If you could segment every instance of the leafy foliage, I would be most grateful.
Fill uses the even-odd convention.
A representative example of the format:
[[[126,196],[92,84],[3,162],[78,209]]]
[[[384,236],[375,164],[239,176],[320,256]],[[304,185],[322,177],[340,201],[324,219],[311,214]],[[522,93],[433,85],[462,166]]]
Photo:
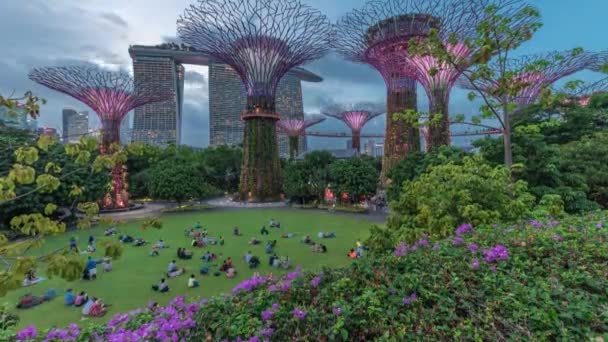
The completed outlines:
[[[525,217],[534,203],[534,197],[528,192],[526,183],[522,181],[512,182],[508,170],[501,166],[491,167],[480,156],[464,157],[462,166],[451,162],[430,168],[416,180],[404,183],[399,200],[393,203],[388,226],[400,240],[411,241],[426,233],[436,238],[447,236],[453,227],[463,223],[486,224],[499,221],[510,222]]]
[[[351,203],[355,203],[360,201],[362,197],[370,196],[375,193],[378,185],[379,171],[370,161],[358,158],[353,158],[346,160],[340,160],[331,164],[329,169],[331,181],[331,189],[337,194],[347,193]]]
[[[332,154],[326,151],[313,151],[305,155],[304,161],[293,161],[288,163],[284,170],[283,178],[284,182],[283,185],[285,194],[291,201],[305,203],[309,201],[314,200],[321,204],[323,199],[325,190],[330,183],[330,165],[336,161]]]
[[[175,160],[170,160],[159,163],[151,170],[150,181],[150,193],[154,198],[166,200],[173,200],[179,203],[188,200],[211,196],[217,194],[217,190],[205,182],[196,166],[191,163]]]

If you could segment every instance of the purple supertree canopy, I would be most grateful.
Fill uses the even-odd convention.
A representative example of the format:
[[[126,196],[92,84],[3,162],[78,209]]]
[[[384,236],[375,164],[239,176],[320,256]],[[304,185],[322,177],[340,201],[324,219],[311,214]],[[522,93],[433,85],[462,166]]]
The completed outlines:
[[[201,52],[209,55],[230,66],[238,73],[244,84],[248,96],[266,96],[274,98],[278,82],[292,68],[323,56],[329,50],[333,36],[333,30],[326,16],[296,0],[199,0],[197,4],[189,6],[178,21],[178,34],[181,39]]]
[[[536,101],[546,87],[565,77],[586,69],[592,69],[601,63],[602,54],[575,49],[562,52],[553,51],[541,54],[526,56],[516,59],[508,60],[506,64],[508,79],[499,79],[501,67],[499,61],[494,61],[489,64],[497,77],[493,79],[475,80],[473,85],[469,80],[462,78],[458,80],[459,85],[466,89],[474,90],[478,89],[499,101],[506,99],[509,102],[524,106],[530,105]],[[518,89],[516,94],[505,93],[504,89],[513,89],[514,84]]]
[[[322,114],[335,118],[342,121],[354,132],[360,132],[364,125],[373,119],[385,113],[386,111],[383,105],[371,103],[360,103],[345,105],[336,104],[328,106],[322,109]]]
[[[280,132],[284,133],[288,136],[293,137],[298,137],[304,135],[307,128],[322,122],[327,118],[319,115],[315,115],[304,119],[282,119],[277,122],[277,126]]]
[[[68,95],[84,103],[97,113],[102,123],[108,121],[122,120],[127,113],[135,108],[149,103],[166,101],[172,94],[167,90],[156,84],[144,81],[135,83],[132,77],[126,72],[112,72],[93,66],[72,66],[70,67],[54,67],[34,68],[29,75],[30,79],[49,88]]]

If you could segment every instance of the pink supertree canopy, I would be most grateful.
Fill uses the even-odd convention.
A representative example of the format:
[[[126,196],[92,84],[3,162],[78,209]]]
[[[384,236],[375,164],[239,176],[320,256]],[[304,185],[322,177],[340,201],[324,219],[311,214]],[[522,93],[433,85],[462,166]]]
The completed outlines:
[[[499,70],[506,67],[508,78],[504,79],[474,80],[473,83],[469,80],[461,78],[457,81],[464,89],[479,90],[489,96],[501,101],[505,100],[510,103],[516,103],[520,108],[536,102],[544,89],[561,79],[586,69],[594,70],[604,57],[601,53],[576,50],[569,50],[562,52],[553,51],[541,54],[526,56],[516,59],[509,60],[502,66],[499,60],[489,64],[496,75],[500,75]]]
[[[336,104],[322,108],[322,114],[335,118],[343,122],[351,129],[353,137],[352,142],[353,148],[359,151],[360,149],[360,136],[362,128],[370,121],[379,116],[385,113],[385,109],[382,105],[373,103],[359,103],[357,104],[342,105]]]
[[[113,72],[101,69],[95,66],[73,66],[69,67],[49,67],[33,69],[29,75],[30,79],[49,88],[70,96],[84,103],[96,112],[102,124],[102,140],[101,153],[112,153],[112,145],[119,142],[120,132],[120,124],[128,112],[138,107],[149,103],[160,102],[170,99],[171,95],[168,89],[163,89],[160,85],[142,80],[135,83],[131,76],[124,72]],[[121,165],[116,165],[112,171],[112,195],[108,195],[104,201],[104,206],[125,207],[128,203],[128,197],[125,179],[125,168]]]
[[[303,119],[292,119],[294,118],[286,119],[282,119],[277,122],[277,126],[280,132],[285,134],[290,137],[299,137],[305,134],[305,131],[307,128],[322,122],[325,120],[325,117],[318,115]]]

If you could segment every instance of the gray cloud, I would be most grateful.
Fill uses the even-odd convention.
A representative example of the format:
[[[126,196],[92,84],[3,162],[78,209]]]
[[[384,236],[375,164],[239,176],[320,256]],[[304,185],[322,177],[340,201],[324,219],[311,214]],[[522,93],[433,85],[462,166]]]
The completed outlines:
[[[190,83],[201,84],[205,84],[207,83],[205,75],[199,72],[195,71],[187,70],[185,74],[185,81]]]
[[[121,17],[118,14],[109,12],[105,12],[100,15],[101,17],[102,18],[116,25],[126,28],[129,26],[127,22]]]

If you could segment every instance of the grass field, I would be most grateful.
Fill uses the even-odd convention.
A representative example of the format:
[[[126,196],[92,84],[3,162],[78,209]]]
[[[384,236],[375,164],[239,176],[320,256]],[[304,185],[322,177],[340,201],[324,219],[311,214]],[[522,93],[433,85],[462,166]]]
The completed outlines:
[[[104,274],[99,264],[97,280],[89,281],[81,280],[69,283],[57,278],[46,280],[36,285],[11,292],[0,301],[14,307],[22,295],[28,293],[39,295],[53,287],[59,296],[51,301],[27,310],[16,310],[21,319],[19,326],[24,327],[32,323],[42,329],[54,326],[62,327],[81,320],[80,308],[64,307],[63,296],[65,289],[72,287],[75,293],[84,290],[91,296],[97,296],[112,307],[104,318],[92,318],[88,320],[105,321],[116,313],[124,312],[144,306],[151,300],[164,304],[177,295],[185,295],[192,300],[230,292],[234,286],[252,275],[253,271],[246,266],[242,256],[250,249],[263,262],[257,270],[263,274],[278,271],[268,265],[268,257],[264,250],[264,243],[256,246],[248,245],[249,238],[255,236],[264,242],[275,238],[278,242],[275,252],[280,256],[289,256],[293,265],[300,265],[306,270],[313,270],[325,266],[334,267],[346,265],[350,260],[345,256],[357,239],[366,239],[371,223],[364,220],[315,211],[295,210],[272,210],[246,209],[242,210],[222,210],[196,213],[164,215],[162,219],[164,226],[161,230],[151,229],[142,232],[137,221],[119,227],[119,231],[135,238],[140,236],[153,243],[162,238],[170,248],[162,251],[160,257],[149,257],[149,246],[137,247],[126,245],[123,256],[113,263],[113,271]],[[219,260],[212,264],[212,271],[216,270],[224,258],[232,257],[238,273],[234,279],[228,279],[224,276],[200,276],[198,272],[203,263],[200,259],[206,249],[193,248],[189,247],[190,238],[184,237],[184,230],[192,225],[199,220],[212,237],[223,235],[226,242],[224,246],[210,246],[210,250],[219,255]],[[68,240],[72,235],[77,237],[80,248],[85,250],[89,234],[103,240],[103,226],[92,229],[74,232],[48,238],[45,244],[37,253],[49,252],[68,245]],[[163,294],[152,291],[151,286],[163,278],[168,264],[172,259],[176,259],[178,266],[188,268],[187,274],[168,281],[171,291]],[[300,243],[300,239],[307,234],[315,241],[319,240],[316,236],[319,231],[336,232],[337,239],[322,239],[328,248],[327,254],[312,253],[308,246]],[[281,222],[281,229],[270,229],[269,237],[261,237],[259,232],[262,225],[266,225],[271,217]],[[176,258],[176,247],[187,247],[195,252],[192,260],[183,261]],[[194,289],[187,288],[187,279],[191,273],[195,273],[202,286]],[[284,232],[296,233],[296,237],[284,240],[279,235]],[[244,236],[237,237],[232,235],[233,226],[238,226]],[[103,252],[99,251],[93,257],[100,258]],[[44,269],[37,272],[44,277]],[[88,255],[83,255],[83,261]]]

